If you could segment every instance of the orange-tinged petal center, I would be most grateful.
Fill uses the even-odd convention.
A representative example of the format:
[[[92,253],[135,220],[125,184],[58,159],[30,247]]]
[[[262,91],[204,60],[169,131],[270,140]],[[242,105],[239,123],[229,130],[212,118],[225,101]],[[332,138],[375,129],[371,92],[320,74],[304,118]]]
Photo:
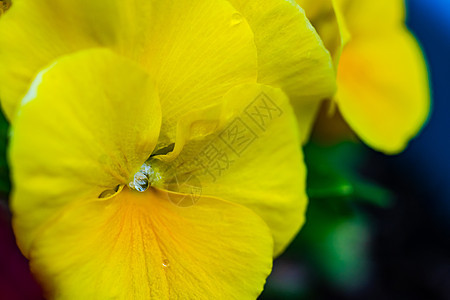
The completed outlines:
[[[126,187],[119,194],[105,201],[92,200],[71,208],[63,214],[37,237],[30,252],[31,268],[44,285],[50,298],[93,299],[233,299],[248,299],[257,297],[271,268],[272,240],[270,232],[262,220],[249,209],[219,199],[202,197],[193,207],[179,207],[169,200],[169,193],[152,188],[141,194]]]

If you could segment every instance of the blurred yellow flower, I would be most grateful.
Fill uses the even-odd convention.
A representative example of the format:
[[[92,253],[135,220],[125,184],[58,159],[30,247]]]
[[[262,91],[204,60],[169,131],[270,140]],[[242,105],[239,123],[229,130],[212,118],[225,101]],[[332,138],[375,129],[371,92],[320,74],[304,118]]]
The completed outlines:
[[[404,24],[405,12],[404,2],[400,0],[385,0],[381,1],[363,0],[296,0],[304,9],[330,51],[336,64],[338,88],[334,101],[348,124],[365,143],[374,149],[390,154],[398,153],[404,149],[411,138],[415,136],[426,121],[430,109],[429,89],[426,65],[419,46]]]
[[[12,201],[15,231],[19,246],[51,298],[89,299],[121,298],[154,299],[240,299],[257,298],[271,269],[272,257],[283,250],[303,224],[306,201],[304,168],[295,118],[288,100],[315,102],[334,93],[334,75],[329,55],[301,9],[291,2],[282,0],[252,1],[223,0],[141,1],[126,5],[121,1],[36,1],[20,0],[0,19],[0,96],[3,108],[13,125],[10,156],[14,186]],[[185,194],[178,179],[193,176],[201,192],[190,205],[184,205]]]

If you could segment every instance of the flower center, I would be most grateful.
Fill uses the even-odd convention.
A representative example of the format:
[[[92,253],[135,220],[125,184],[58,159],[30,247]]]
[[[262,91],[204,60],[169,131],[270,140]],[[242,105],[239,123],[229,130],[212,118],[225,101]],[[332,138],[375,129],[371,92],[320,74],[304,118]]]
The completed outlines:
[[[136,191],[141,192],[143,192],[147,190],[152,184],[153,183],[158,181],[161,180],[161,176],[158,172],[154,170],[148,162],[145,162],[141,167],[139,171],[134,175],[133,180],[128,185],[129,188]]]

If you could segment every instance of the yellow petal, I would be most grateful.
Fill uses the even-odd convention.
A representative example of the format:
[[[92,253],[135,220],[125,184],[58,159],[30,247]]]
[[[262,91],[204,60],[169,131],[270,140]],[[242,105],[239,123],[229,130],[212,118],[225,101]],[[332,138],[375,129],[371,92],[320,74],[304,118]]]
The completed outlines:
[[[176,124],[176,136],[175,141],[173,144],[173,150],[163,155],[158,156],[159,159],[167,162],[171,162],[178,157],[181,151],[183,150],[186,143],[192,140],[200,140],[214,133],[223,126],[223,124],[227,122],[229,112],[227,113],[228,106],[223,102],[211,105],[197,110],[192,110],[181,116]]]
[[[307,104],[294,106],[294,110],[298,119],[300,136],[301,138],[301,144],[304,145],[309,141],[311,133],[315,123],[321,106],[323,101],[319,102],[312,102]]]
[[[257,72],[257,56],[253,34],[245,19],[235,20],[240,15],[226,0],[173,1],[159,1],[153,0],[152,24],[146,33],[145,55],[140,60],[155,78],[160,96],[163,115],[163,122],[161,142],[173,142],[176,130],[175,125],[181,116],[191,110],[201,109],[219,102],[227,91],[234,86],[243,83],[256,82]]]
[[[319,33],[332,53],[338,70],[338,92],[336,97],[341,111],[346,120],[355,132],[370,146],[378,150],[391,154],[401,151],[422,126],[428,114],[429,108],[429,94],[426,69],[421,52],[415,40],[403,26],[405,10],[403,1],[384,0],[380,1],[362,0],[321,0],[322,6],[314,1],[306,0],[296,0],[305,5],[306,11],[311,13],[313,23],[318,29]],[[337,43],[336,37],[341,38]]]
[[[25,0],[18,2],[0,22],[0,81],[4,83],[0,89],[0,95],[5,113],[11,119],[16,109],[17,104],[24,95],[32,80],[40,70],[60,56],[83,49],[103,46],[130,57],[146,67],[157,83],[164,112],[164,126],[175,123],[180,113],[188,109],[205,106],[221,98],[228,89],[237,84],[256,81],[257,71],[257,56],[252,31],[245,20],[237,24],[233,23],[238,12],[225,0],[208,1],[204,0],[193,2],[188,0],[180,1],[138,1],[133,5],[124,5],[119,1],[88,1],[68,2],[63,0],[41,3]],[[164,131],[171,139],[171,131],[164,127]]]
[[[83,0],[75,1],[67,1],[63,0],[49,1],[17,0],[13,4],[10,10],[0,20],[0,80],[2,84],[0,88],[0,97],[3,109],[9,119],[13,117],[17,106],[28,89],[33,79],[41,69],[48,65],[59,56],[83,49],[95,47],[110,47],[121,53],[134,57],[140,53],[143,41],[142,36],[149,23],[149,1],[137,1],[126,5],[121,1],[100,0],[94,1]]]
[[[202,197],[193,207],[178,207],[169,200],[179,196],[174,194],[167,197],[166,193],[151,189],[144,193],[133,192],[125,188],[120,194],[106,201],[92,201],[69,209],[50,225],[36,238],[31,251],[31,268],[45,287],[50,298],[71,299],[255,299],[262,290],[266,278],[270,272],[272,260],[272,240],[268,228],[258,216],[244,207],[217,199]]]
[[[295,103],[302,103],[309,100],[320,100],[333,94],[335,90],[335,77],[329,53],[324,47],[319,37],[307,19],[304,12],[294,1],[276,0],[229,0],[242,14],[248,21],[254,33],[258,54],[258,81],[263,84],[274,85],[278,87],[282,87]]]
[[[332,96],[336,90],[335,74],[329,52],[325,48],[320,38],[305,16],[305,12],[293,1],[275,0],[255,1],[229,0],[247,19],[254,32],[258,53],[259,83],[266,84],[283,88],[290,98],[298,114],[298,124],[303,141],[307,140],[321,100]]]
[[[339,9],[336,9],[337,6],[335,1],[331,0],[295,0],[299,5],[304,8],[307,16],[311,21],[321,38],[326,48],[330,51],[335,69],[337,68],[342,50],[344,46],[349,40],[349,33],[344,19]],[[295,107],[295,110],[298,117],[301,131],[302,141],[304,144],[308,142],[310,134],[317,117],[319,109],[322,104],[323,103],[319,102]],[[330,98],[335,95],[331,95]]]
[[[261,216],[271,229],[275,244],[274,254],[278,255],[294,237],[303,223],[307,199],[305,192],[305,171],[295,117],[287,97],[281,90],[266,86],[256,84],[239,86],[233,89],[224,97],[224,109],[226,113],[221,115],[222,120],[225,120],[214,134],[200,140],[192,140],[184,145],[179,157],[167,166],[160,166],[161,169],[169,168],[165,171],[166,189],[173,189],[174,183],[186,182],[185,186],[193,186],[201,190],[203,195],[214,196],[247,206]]]
[[[426,66],[420,49],[413,37],[406,31],[397,30],[388,35],[355,40],[347,45],[342,55],[338,71],[338,92],[336,97],[340,109],[345,119],[362,140],[375,149],[390,154],[396,153],[404,149],[407,143],[421,128],[428,115],[430,105]]]
[[[304,8],[307,15],[323,40],[326,47],[332,54],[336,66],[343,47],[349,42],[352,37],[356,39],[371,36],[381,36],[392,31],[395,28],[399,29],[404,21],[405,13],[404,1],[400,0],[382,0],[378,1],[368,0],[296,0],[298,4]],[[379,19],[382,15],[382,20]]]
[[[339,35],[339,30],[335,14],[333,8],[332,4],[332,0],[295,0],[305,11],[306,15],[311,22],[314,27],[317,31],[325,46],[330,52],[333,57],[336,49],[339,45],[340,36]]]
[[[82,52],[62,58],[46,70],[39,74],[24,100],[13,128],[10,156],[14,186],[12,208],[16,219],[15,228],[21,250],[26,254],[31,240],[40,227],[54,215],[56,211],[85,195],[97,198],[105,189],[112,189],[121,184],[126,184],[152,152],[158,138],[161,119],[160,106],[156,90],[147,73],[132,61],[118,56],[107,50],[100,49]]]

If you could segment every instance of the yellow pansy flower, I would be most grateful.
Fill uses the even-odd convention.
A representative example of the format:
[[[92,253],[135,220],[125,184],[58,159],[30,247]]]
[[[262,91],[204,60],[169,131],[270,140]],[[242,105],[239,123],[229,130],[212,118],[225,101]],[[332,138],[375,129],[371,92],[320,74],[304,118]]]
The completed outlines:
[[[385,0],[381,1],[363,0],[296,0],[304,9],[332,54],[336,66],[338,87],[334,100],[347,123],[366,144],[375,149],[392,155],[403,150],[411,138],[415,136],[423,125],[428,115],[430,106],[429,89],[426,65],[419,46],[404,24],[405,9],[403,0]]]
[[[329,56],[300,8],[292,2],[283,0],[253,1],[198,0],[194,1],[139,1],[126,5],[121,1],[18,1],[0,20],[0,95],[4,111],[13,124],[10,157],[14,186],[12,198],[13,221],[18,244],[50,298],[89,299],[127,298],[238,299],[256,298],[271,268],[272,256],[281,252],[303,224],[306,201],[304,168],[295,118],[288,100],[313,101],[330,95],[334,88],[334,78]],[[186,205],[186,191],[179,182],[189,178],[185,187],[200,189],[196,198]]]

